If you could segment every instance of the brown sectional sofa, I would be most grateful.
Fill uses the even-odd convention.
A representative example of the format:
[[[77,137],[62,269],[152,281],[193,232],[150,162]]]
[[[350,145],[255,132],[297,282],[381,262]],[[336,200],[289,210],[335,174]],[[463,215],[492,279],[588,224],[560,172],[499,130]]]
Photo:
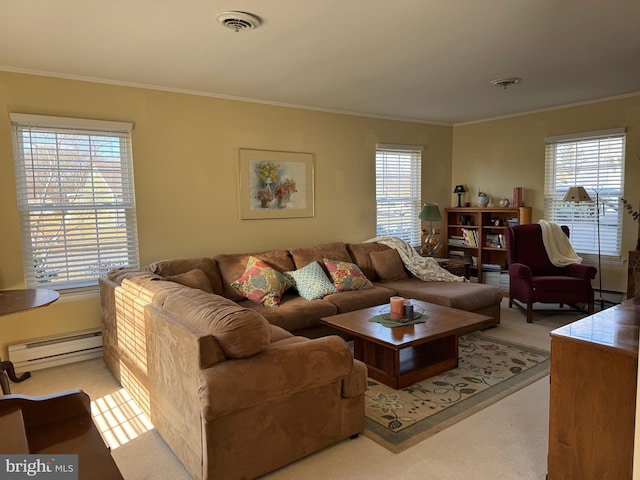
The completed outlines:
[[[352,357],[346,342],[320,323],[320,318],[347,311],[387,303],[393,294],[490,315],[498,324],[502,293],[496,286],[458,282],[425,282],[399,271],[401,278],[381,283],[370,253],[383,252],[390,248],[378,243],[347,244],[336,242],[315,247],[157,262],[138,270],[116,269],[100,279],[104,363],[146,412],[155,427],[195,479],[230,479],[254,478],[364,430],[364,394],[366,387],[366,366]],[[230,284],[243,274],[250,254],[282,272],[295,270],[326,258],[356,263],[372,282],[373,288],[335,293],[310,301],[300,297],[293,288],[284,294],[278,307],[268,307],[243,298]]]

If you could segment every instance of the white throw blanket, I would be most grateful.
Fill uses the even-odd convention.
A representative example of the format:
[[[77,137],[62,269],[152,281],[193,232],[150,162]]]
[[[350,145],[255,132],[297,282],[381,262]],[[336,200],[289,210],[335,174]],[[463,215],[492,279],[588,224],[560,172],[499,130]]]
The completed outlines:
[[[583,259],[577,255],[568,238],[558,224],[541,219],[537,222],[541,226],[543,242],[549,258],[552,264],[558,267],[563,267],[575,263],[581,263]]]
[[[424,281],[439,281],[462,282],[465,278],[454,275],[441,267],[435,259],[430,257],[422,257],[411,245],[396,237],[375,237],[364,242],[377,242],[388,246],[397,250],[406,268],[416,277]]]

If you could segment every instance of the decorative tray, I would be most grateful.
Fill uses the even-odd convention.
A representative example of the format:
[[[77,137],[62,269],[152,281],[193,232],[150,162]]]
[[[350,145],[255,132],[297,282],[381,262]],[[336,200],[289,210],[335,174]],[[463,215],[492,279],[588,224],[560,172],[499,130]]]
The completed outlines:
[[[404,318],[399,320],[393,320],[400,322],[405,322],[419,319],[424,313],[424,309],[419,306],[414,304],[413,307],[414,311],[413,315],[413,319],[408,319]],[[382,316],[384,320],[391,320],[390,315],[390,305],[384,305],[379,309],[378,314]]]

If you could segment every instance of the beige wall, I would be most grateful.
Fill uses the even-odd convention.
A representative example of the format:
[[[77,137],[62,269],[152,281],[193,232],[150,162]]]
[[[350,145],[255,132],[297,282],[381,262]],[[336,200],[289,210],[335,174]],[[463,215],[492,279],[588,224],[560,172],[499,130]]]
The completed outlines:
[[[544,181],[544,137],[622,127],[626,127],[625,197],[638,207],[640,198],[640,95],[621,99],[472,124],[455,126],[453,134],[452,184],[465,184],[470,193],[465,194],[467,201],[476,202],[478,188],[490,194],[496,204],[502,196],[513,198],[513,187],[522,186],[525,191],[525,205],[533,207],[533,222],[543,217],[544,209],[543,189]],[[603,290],[626,291],[626,262],[604,262],[602,266],[603,278]],[[622,253],[635,249],[638,232],[638,226],[629,215],[624,215]],[[595,265],[594,259],[584,260]]]
[[[12,112],[134,122],[134,161],[141,264],[159,259],[317,244],[336,240],[359,241],[375,235],[374,152],[377,142],[426,145],[423,173],[423,200],[446,206],[457,205],[457,196],[451,193],[455,184],[464,183],[470,190],[465,199],[474,202],[478,188],[491,194],[496,201],[503,196],[511,198],[513,186],[525,187],[525,203],[533,208],[534,222],[543,215],[544,136],[627,126],[626,196],[637,206],[640,201],[638,182],[640,175],[640,96],[473,124],[448,127],[344,115],[135,88],[0,72],[0,256],[0,289],[23,287],[23,277],[8,113]],[[316,214],[314,218],[266,220],[239,220],[237,196],[237,153],[238,147],[315,153]],[[32,338],[75,331],[99,326],[98,298],[94,295],[83,299],[62,299],[48,308],[4,318],[0,338],[0,355],[6,356],[5,345]],[[619,263],[604,267],[604,288],[622,291],[626,290],[625,267]],[[635,248],[637,225],[625,215],[623,251]]]
[[[134,122],[133,145],[140,256],[141,263],[146,264],[159,259],[310,245],[339,240],[357,242],[375,235],[375,174],[374,155],[376,142],[426,145],[423,173],[424,201],[447,203],[450,196],[452,128],[446,127],[351,116],[151,90],[0,72],[0,259],[0,289],[24,287],[23,278],[9,118],[11,112]],[[315,153],[315,218],[264,220],[239,220],[237,195],[237,148],[250,148]],[[98,298],[94,296],[85,300],[63,299],[46,308],[3,318],[0,333],[0,356],[6,356],[6,345],[27,339],[91,328],[99,326]]]

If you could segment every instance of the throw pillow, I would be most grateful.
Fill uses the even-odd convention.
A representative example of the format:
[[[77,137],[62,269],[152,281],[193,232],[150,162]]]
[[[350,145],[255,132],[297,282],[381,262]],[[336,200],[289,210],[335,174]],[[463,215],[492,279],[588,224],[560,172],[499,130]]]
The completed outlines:
[[[341,291],[356,290],[372,288],[372,283],[363,273],[356,264],[348,262],[334,260],[324,259],[324,263],[337,290]]]
[[[284,292],[293,285],[286,276],[271,267],[256,257],[250,256],[247,263],[245,271],[241,277],[230,284],[245,297],[255,302],[271,307],[276,307],[279,303]]]
[[[374,252],[370,252],[370,257],[373,267],[381,282],[389,282],[409,278],[404,268],[404,265],[398,252],[394,249],[386,249],[388,250]]]
[[[192,269],[191,271],[176,275],[167,276],[165,280],[171,281],[193,288],[202,290],[209,293],[214,293],[209,279],[201,269]]]
[[[291,278],[300,296],[308,300],[312,300],[322,298],[328,294],[337,293],[337,289],[327,276],[321,266],[317,261],[313,261],[304,267],[294,271],[285,272],[285,274]]]

